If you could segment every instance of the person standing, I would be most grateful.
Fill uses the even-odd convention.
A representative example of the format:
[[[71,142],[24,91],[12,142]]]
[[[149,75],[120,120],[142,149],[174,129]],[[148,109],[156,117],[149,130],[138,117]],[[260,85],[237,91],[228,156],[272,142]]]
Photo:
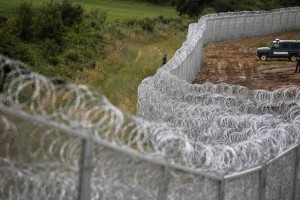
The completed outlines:
[[[296,72],[300,73],[300,58],[298,56],[297,61],[296,68],[295,72]]]
[[[164,56],[162,60],[163,65],[167,63],[167,55],[165,53]]]

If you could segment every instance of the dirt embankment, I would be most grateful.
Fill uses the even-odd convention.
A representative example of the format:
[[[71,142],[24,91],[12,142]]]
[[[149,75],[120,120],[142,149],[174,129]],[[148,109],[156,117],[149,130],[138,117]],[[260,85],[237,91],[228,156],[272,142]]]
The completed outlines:
[[[269,44],[277,38],[282,39],[300,39],[300,31],[287,32],[289,33],[271,35],[269,36],[252,38],[248,39],[231,41],[208,45],[204,51],[205,54],[204,63],[194,82],[195,83],[211,82],[216,83],[224,82],[230,84],[237,84],[245,86],[250,89],[262,89],[273,90],[284,87],[295,86],[300,86],[300,73],[295,73],[296,62],[292,62],[287,59],[270,59],[267,61],[260,61],[256,56],[256,49],[262,44]]]

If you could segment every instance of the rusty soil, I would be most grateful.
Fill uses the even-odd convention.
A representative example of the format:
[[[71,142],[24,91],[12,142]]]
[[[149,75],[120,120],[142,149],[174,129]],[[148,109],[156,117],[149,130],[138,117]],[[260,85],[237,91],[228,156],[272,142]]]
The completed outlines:
[[[284,33],[261,37],[252,38],[225,42],[213,44],[206,46],[204,52],[204,62],[200,71],[193,83],[204,83],[204,82],[236,84],[244,86],[250,89],[260,89],[273,90],[284,87],[300,86],[300,73],[295,73],[296,62],[292,62],[287,59],[269,59],[266,61],[260,61],[256,56],[256,48],[263,46],[269,46],[270,43],[277,38],[282,39],[300,39],[300,31],[295,31]]]

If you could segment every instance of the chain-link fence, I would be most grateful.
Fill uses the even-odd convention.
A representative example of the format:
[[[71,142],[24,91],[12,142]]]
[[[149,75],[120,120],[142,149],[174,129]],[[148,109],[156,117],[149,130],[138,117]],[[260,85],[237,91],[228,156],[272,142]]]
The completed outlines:
[[[139,88],[139,114],[143,119],[122,112],[111,104],[105,97],[92,91],[86,86],[68,84],[59,79],[49,79],[31,71],[22,63],[0,56],[0,199],[161,199],[229,199],[300,199],[300,193],[297,189],[300,185],[299,164],[300,114],[300,88],[290,88],[273,91],[251,90],[241,86],[222,84],[212,84],[192,85],[179,78],[189,79],[193,72],[175,66],[182,66],[180,59],[187,65],[201,65],[203,42],[206,32],[207,20],[216,16],[207,16],[200,19],[199,23],[190,26],[187,42],[182,45],[191,52],[186,52],[181,48],[176,54],[179,60],[173,59],[152,77],[145,79]],[[283,12],[299,12],[297,7]],[[174,66],[173,71],[169,72],[170,66]]]

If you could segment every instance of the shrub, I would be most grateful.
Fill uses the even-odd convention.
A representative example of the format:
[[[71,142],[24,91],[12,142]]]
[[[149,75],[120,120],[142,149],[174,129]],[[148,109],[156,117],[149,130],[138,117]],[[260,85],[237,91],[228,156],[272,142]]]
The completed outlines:
[[[32,64],[34,61],[32,53],[29,47],[24,44],[23,43],[17,36],[16,34],[13,34],[13,30],[9,23],[5,26],[0,28],[0,53],[12,58],[24,61],[25,62]]]
[[[155,18],[155,21],[165,24],[171,23],[170,22],[171,20],[166,18],[163,16],[157,16],[159,17]]]
[[[93,9],[88,13],[87,13],[85,17],[86,25],[95,29],[96,30],[102,30],[106,21],[107,17],[107,12],[99,9]]]
[[[69,49],[65,54],[65,56],[64,56],[67,63],[73,62],[74,63],[83,63],[82,53],[78,50],[74,49]]]
[[[105,56],[106,46],[110,46],[113,39],[112,33],[116,34],[115,27],[106,22],[107,11],[97,10],[92,10],[88,13],[84,13],[83,8],[79,5],[73,5],[70,0],[50,0],[39,7],[35,8],[29,3],[21,3],[15,18],[11,17],[8,19],[5,17],[0,17],[0,53],[4,54],[15,59],[19,59],[33,67],[44,74],[52,75],[56,73],[64,75],[64,77],[72,77],[78,70],[81,71],[87,68],[95,69],[96,65],[96,59],[100,59]]]
[[[142,29],[146,31],[152,32],[154,29],[155,22],[149,18],[147,17],[145,18],[144,19],[140,21]]]
[[[5,25],[8,19],[8,18],[4,16],[0,16],[0,27]]]
[[[21,3],[18,10],[18,15],[16,21],[16,28],[21,40],[25,41],[31,39],[32,35],[32,31],[31,30],[33,23],[33,18],[34,14],[33,12],[32,5],[28,3],[24,2],[26,3]]]
[[[53,1],[51,1],[40,8],[35,19],[35,26],[34,28],[36,33],[36,37],[41,40],[47,39],[46,38],[55,40],[58,44],[62,42],[62,37],[65,30],[62,19],[61,14],[61,10],[59,4],[58,4]]]
[[[58,58],[58,57],[62,52],[63,51],[62,47],[58,44],[57,44],[55,40],[46,38],[45,40],[39,42],[39,47],[41,50],[41,52],[40,52],[48,64],[53,65],[57,65],[61,62],[60,61]]]
[[[124,24],[128,27],[139,27],[143,29],[145,31],[153,32],[152,31],[154,30],[155,22],[158,19],[155,19],[153,20],[147,17],[142,19],[137,19],[127,20]]]
[[[255,45],[257,48],[262,47],[269,47],[270,46],[270,42],[268,41],[258,40],[260,41],[257,41]]]
[[[63,0],[62,4],[61,5],[61,17],[64,25],[70,27],[76,24],[78,24],[82,22],[83,18],[83,7],[80,5],[79,4],[73,5],[72,4],[70,1],[71,0]]]

